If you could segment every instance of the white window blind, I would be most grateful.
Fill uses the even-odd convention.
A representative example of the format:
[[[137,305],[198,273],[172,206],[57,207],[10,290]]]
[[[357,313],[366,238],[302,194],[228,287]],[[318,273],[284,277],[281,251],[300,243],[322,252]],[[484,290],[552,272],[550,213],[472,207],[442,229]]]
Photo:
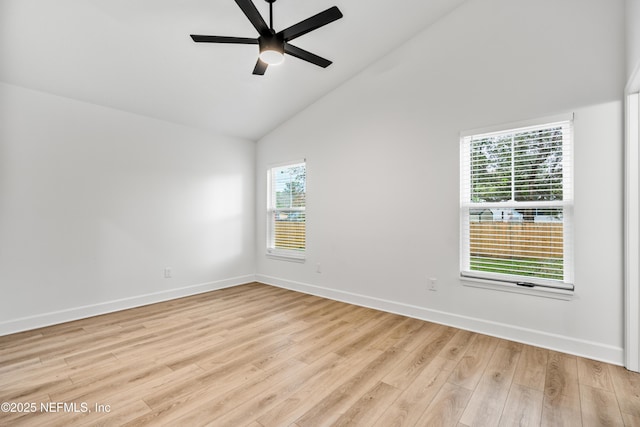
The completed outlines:
[[[267,245],[267,254],[277,256],[298,259],[304,259],[306,244],[306,165],[304,161],[269,168],[268,174]]]
[[[461,272],[462,276],[515,283],[526,287],[539,286],[573,290],[572,265],[572,224],[573,202],[572,161],[572,120],[562,120],[498,131],[463,135],[461,139]]]

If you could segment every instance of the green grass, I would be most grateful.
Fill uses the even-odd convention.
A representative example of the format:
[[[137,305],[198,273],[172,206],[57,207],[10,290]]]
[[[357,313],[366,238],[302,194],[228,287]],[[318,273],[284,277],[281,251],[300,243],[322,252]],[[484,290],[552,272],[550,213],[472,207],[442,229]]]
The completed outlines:
[[[498,273],[557,280],[563,280],[563,260],[558,258],[540,259],[535,259],[513,258],[507,259],[472,256],[470,262],[471,271],[478,271]]]

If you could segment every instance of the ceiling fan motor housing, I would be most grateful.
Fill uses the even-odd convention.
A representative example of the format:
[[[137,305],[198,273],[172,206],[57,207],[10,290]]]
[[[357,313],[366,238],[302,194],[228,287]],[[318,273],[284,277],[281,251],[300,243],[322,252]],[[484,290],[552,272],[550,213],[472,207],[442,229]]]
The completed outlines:
[[[263,52],[265,50],[273,50],[284,54],[284,39],[281,35],[277,35],[272,29],[269,35],[264,34],[258,38],[260,52]]]

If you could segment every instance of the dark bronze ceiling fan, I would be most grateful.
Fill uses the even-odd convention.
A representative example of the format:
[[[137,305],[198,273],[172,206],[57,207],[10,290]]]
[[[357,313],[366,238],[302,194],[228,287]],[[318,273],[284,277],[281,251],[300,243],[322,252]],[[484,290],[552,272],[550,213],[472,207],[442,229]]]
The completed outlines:
[[[253,71],[257,75],[264,75],[268,65],[275,65],[283,61],[285,53],[324,68],[328,66],[333,62],[290,44],[294,39],[343,17],[341,11],[335,6],[328,9],[287,28],[277,33],[273,28],[273,3],[277,0],[265,0],[269,5],[269,24],[268,26],[251,0],[234,0],[238,5],[258,32],[260,37],[255,38],[201,35],[190,35],[194,42],[243,44],[259,44],[259,57]]]

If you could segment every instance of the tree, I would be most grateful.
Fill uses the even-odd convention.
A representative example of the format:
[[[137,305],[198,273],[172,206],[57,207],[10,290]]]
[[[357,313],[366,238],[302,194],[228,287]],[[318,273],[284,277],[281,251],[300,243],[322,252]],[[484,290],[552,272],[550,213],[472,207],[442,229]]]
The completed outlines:
[[[473,202],[544,201],[562,200],[563,176],[563,133],[561,127],[557,127],[505,135],[494,135],[473,140],[471,144],[471,197]],[[523,215],[524,221],[533,221],[536,214],[536,209],[525,208],[517,210]],[[554,215],[552,209],[547,215]]]
[[[306,201],[306,169],[304,165],[300,166],[297,166],[285,168],[278,171],[277,181],[279,185],[277,186],[283,185],[282,189],[276,192],[276,208],[281,209],[300,207],[305,207]]]

